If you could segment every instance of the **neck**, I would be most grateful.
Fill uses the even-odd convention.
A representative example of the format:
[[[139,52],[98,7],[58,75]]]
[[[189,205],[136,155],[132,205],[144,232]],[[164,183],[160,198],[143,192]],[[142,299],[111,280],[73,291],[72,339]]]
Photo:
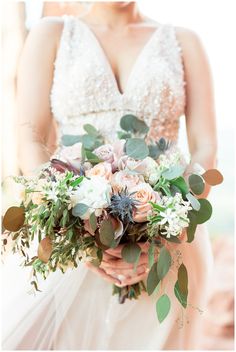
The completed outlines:
[[[123,6],[121,3],[109,2],[94,2],[89,12],[86,17],[90,20],[90,22],[96,25],[104,25],[112,29],[113,28],[121,27],[129,24],[139,22],[142,18],[140,13],[136,2],[123,3]]]

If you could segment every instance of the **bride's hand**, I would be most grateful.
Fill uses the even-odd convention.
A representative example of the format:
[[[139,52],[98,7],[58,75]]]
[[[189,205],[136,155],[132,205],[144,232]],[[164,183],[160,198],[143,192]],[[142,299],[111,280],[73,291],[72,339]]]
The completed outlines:
[[[106,250],[103,254],[103,259],[99,268],[95,267],[90,263],[86,263],[86,266],[94,272],[101,276],[106,280],[120,287],[134,284],[145,279],[147,275],[148,271],[148,257],[147,253],[149,245],[148,243],[139,243],[142,251],[139,261],[135,271],[134,268],[134,264],[130,264],[126,262],[122,259],[121,252],[124,245],[120,245],[113,249]]]
[[[134,284],[146,278],[148,271],[148,257],[147,252],[149,247],[149,243],[139,243],[142,252],[141,253],[138,264],[135,271],[134,268],[134,264],[126,263],[122,258],[121,252],[124,245],[120,245],[113,249],[109,249],[104,252],[102,262],[100,266],[107,274],[120,280],[120,284],[116,285],[121,287]]]

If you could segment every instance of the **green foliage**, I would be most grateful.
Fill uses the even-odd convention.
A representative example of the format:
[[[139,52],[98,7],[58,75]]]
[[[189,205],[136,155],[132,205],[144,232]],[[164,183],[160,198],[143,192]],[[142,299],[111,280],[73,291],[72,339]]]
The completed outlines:
[[[74,180],[70,183],[71,187],[76,187],[83,181],[84,177],[85,176],[82,176],[78,177],[78,178]]]
[[[189,191],[189,189],[187,184],[182,176],[179,177],[170,181],[172,186],[173,184],[180,192],[184,197]]]
[[[199,211],[193,213],[196,215],[196,220],[197,224],[201,224],[209,220],[212,214],[212,207],[210,202],[206,199],[199,199],[200,207]]]
[[[176,165],[172,167],[171,167],[168,169],[164,171],[163,170],[162,177],[163,177],[168,180],[172,180],[180,177],[184,173],[185,167],[181,165]]]
[[[137,262],[139,258],[141,253],[141,249],[139,245],[136,243],[128,243],[127,245],[126,243],[122,249],[121,253],[123,260],[129,263],[135,263]]]
[[[188,292],[188,277],[187,270],[184,264],[182,263],[179,268],[178,271],[178,279],[179,289],[182,293],[186,295]]]
[[[159,156],[164,153],[170,148],[171,144],[171,142],[166,140],[165,138],[160,138],[159,141],[154,144],[151,144],[148,146],[149,150],[149,156],[153,158],[154,160],[158,159]]]
[[[150,269],[154,263],[155,246],[155,244],[153,240],[150,244],[149,248],[148,249],[148,263]]]
[[[102,161],[97,157],[98,156],[89,150],[86,150],[85,148],[85,154],[87,159],[90,163],[94,165],[99,163]]]
[[[171,304],[171,302],[167,294],[163,294],[157,301],[156,306],[156,310],[158,319],[160,323],[166,318],[170,310]]]
[[[191,189],[194,194],[199,195],[203,193],[205,187],[203,178],[200,176],[196,174],[191,174],[188,179],[189,185]]]
[[[162,280],[168,272],[171,265],[171,256],[169,251],[163,246],[160,251],[157,264],[157,274],[159,279]]]
[[[151,268],[148,274],[147,281],[147,291],[148,295],[151,295],[153,293],[160,281],[157,274],[157,264],[155,261]]]
[[[181,292],[179,286],[178,280],[177,280],[175,285],[174,288],[174,292],[176,297],[182,306],[185,308],[187,307],[187,295]]]
[[[92,213],[91,214],[89,218],[89,222],[92,230],[95,232],[97,228],[97,219],[94,212]]]
[[[187,242],[190,243],[194,240],[194,236],[196,231],[197,226],[196,215],[194,211],[189,211],[188,213],[188,217],[190,221],[189,224],[189,226],[187,228]]]
[[[192,208],[197,211],[201,210],[200,209],[200,203],[198,199],[196,198],[190,193],[190,192],[186,194],[187,201],[188,200],[191,204]]]
[[[99,237],[102,244],[109,247],[112,247],[114,243],[114,239],[115,233],[113,228],[112,223],[110,219],[106,220],[103,220],[100,226],[99,232],[100,236]]]
[[[147,133],[149,129],[145,122],[143,121],[142,121],[135,116],[131,114],[127,114],[122,117],[120,121],[120,125],[123,130],[127,132],[143,134],[145,134]]]
[[[174,292],[176,297],[184,308],[188,307],[187,306],[188,288],[188,277],[187,270],[184,264],[182,263],[179,268],[178,271],[178,279],[174,287]]]
[[[73,216],[77,217],[81,217],[82,216],[87,212],[89,208],[88,205],[81,203],[79,203],[74,206],[76,207],[73,207],[72,212]]]
[[[128,156],[133,158],[136,159],[141,160],[148,156],[149,152],[149,150],[144,140],[139,138],[131,138],[127,140],[125,146],[125,151]]]
[[[89,135],[97,137],[99,136],[99,132],[98,131],[95,127],[90,124],[86,124],[82,126],[84,127],[83,128],[87,133]]]
[[[79,142],[82,142],[82,136],[80,135],[63,135],[61,139],[61,141],[62,145],[67,146],[71,146]]]

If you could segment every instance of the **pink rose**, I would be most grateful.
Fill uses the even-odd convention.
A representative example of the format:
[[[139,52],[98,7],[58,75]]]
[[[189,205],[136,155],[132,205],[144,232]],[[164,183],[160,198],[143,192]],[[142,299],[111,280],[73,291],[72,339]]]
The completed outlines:
[[[63,147],[60,153],[60,154],[63,159],[74,167],[76,168],[80,168],[81,162],[81,155],[82,143],[79,142],[71,146]]]
[[[106,180],[110,181],[112,176],[112,167],[110,163],[106,162],[101,162],[90,169],[85,171],[85,174],[87,177],[96,176],[104,177]]]
[[[126,171],[119,171],[112,175],[111,181],[111,185],[113,189],[114,192],[116,192],[120,191],[126,187],[129,189],[132,188],[140,183],[140,182],[144,182],[144,181],[143,177],[137,174],[132,174]]]
[[[122,157],[121,157],[118,163],[118,166],[120,170],[124,170],[127,169],[131,171],[135,171],[138,173],[145,175],[149,173],[152,170],[156,168],[157,168],[157,163],[150,157],[146,157],[145,159],[141,160],[136,160],[126,155]]]
[[[147,216],[150,211],[151,211],[152,207],[150,203],[148,202],[156,202],[161,199],[160,198],[157,192],[153,191],[152,187],[149,184],[145,183],[141,183],[136,186],[132,188],[129,190],[130,194],[133,192],[132,197],[138,201],[138,204],[136,205],[136,209],[134,209],[133,216],[134,221],[137,222],[143,222],[147,221]]]
[[[114,160],[114,156],[113,147],[111,144],[105,144],[95,149],[93,152],[98,158],[111,164]]]
[[[94,154],[95,154],[102,160],[108,162],[112,165],[112,169],[113,173],[116,169],[117,171],[117,165],[118,161],[124,153],[124,148],[125,140],[116,140],[113,145],[109,144],[106,144],[101,146],[94,150]]]

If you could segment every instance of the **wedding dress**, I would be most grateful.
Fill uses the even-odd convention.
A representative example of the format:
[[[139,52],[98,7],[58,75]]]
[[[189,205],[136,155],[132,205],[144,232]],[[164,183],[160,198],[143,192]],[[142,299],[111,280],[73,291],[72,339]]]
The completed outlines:
[[[198,227],[195,239],[191,244],[185,243],[178,246],[189,274],[189,307],[183,312],[173,293],[173,282],[167,278],[166,291],[173,298],[170,314],[161,325],[157,319],[155,305],[157,299],[154,295],[150,297],[145,293],[137,300],[126,300],[124,304],[119,304],[116,296],[112,296],[111,284],[105,281],[81,264],[78,269],[68,270],[65,275],[60,272],[52,273],[46,281],[39,284],[43,292],[32,295],[27,294],[29,269],[18,267],[16,256],[10,256],[3,267],[3,349],[26,349],[37,350],[44,349],[67,350],[163,350],[173,349],[182,350],[196,348],[199,339],[198,330],[203,316],[198,310],[204,310],[206,288],[212,264],[212,258],[209,237],[203,225]],[[50,97],[52,112],[58,124],[59,134],[83,134],[83,123],[90,123],[102,132],[110,142],[116,138],[120,118],[127,113],[131,113],[144,120],[150,128],[149,137],[156,140],[161,137],[177,141],[180,115],[184,114],[185,102],[185,84],[181,48],[177,40],[174,25],[167,23],[159,24],[139,54],[129,76],[125,91],[121,93],[109,62],[96,36],[84,21],[74,16],[64,16],[64,25],[60,43],[54,66],[54,78]]]

